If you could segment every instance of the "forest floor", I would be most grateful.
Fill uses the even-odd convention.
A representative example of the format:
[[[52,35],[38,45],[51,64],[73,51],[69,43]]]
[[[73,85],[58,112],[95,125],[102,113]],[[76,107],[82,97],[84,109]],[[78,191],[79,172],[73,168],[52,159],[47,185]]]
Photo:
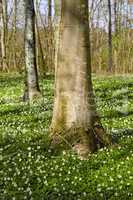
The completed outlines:
[[[5,75],[0,75],[0,200],[87,200],[102,200],[106,199],[113,200],[133,200],[133,76],[101,77],[93,76],[93,79],[97,103],[97,107],[101,117],[103,125],[112,136],[116,144],[111,147],[102,149],[92,155],[86,160],[81,160],[72,152],[63,151],[63,153],[54,152],[49,149],[48,130],[51,121],[53,102],[53,79],[49,77],[40,82],[41,89],[43,92],[43,98],[31,105],[27,103],[22,103],[20,98],[23,93],[23,78],[19,75]]]

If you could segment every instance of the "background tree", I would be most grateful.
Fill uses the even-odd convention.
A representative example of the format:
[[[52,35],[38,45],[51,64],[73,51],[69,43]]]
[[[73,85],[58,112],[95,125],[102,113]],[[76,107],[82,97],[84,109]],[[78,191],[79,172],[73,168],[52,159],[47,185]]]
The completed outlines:
[[[55,52],[55,43],[54,32],[53,13],[53,7],[52,0],[48,0],[48,21],[47,36],[47,52],[46,56],[47,60],[47,64],[48,72],[51,72],[51,74],[54,70],[54,64],[55,58],[54,60]]]
[[[7,9],[7,1],[5,0],[0,0],[0,12],[1,28],[1,57],[2,63],[1,61],[2,68],[4,71],[8,71],[7,58],[7,50],[6,46],[7,42],[7,36],[8,24]]]
[[[60,30],[60,37],[58,55],[58,65],[56,70],[55,91],[55,96],[53,116],[51,127],[53,142],[53,144],[59,143],[63,139],[72,145],[79,155],[84,157],[90,152],[96,151],[97,146],[97,140],[107,143],[109,142],[107,138],[104,134],[104,130],[101,125],[99,118],[96,111],[96,107],[94,98],[91,77],[91,68],[90,45],[89,37],[88,8],[88,2],[85,0],[63,0],[62,3],[61,15]]]
[[[31,101],[40,94],[40,90],[39,87],[37,70],[36,55],[36,51],[35,46],[36,48],[35,33],[35,13],[34,4],[33,0],[25,0],[25,57],[26,75],[25,92],[24,98],[26,99],[26,98],[30,100]]]
[[[113,63],[112,54],[112,15],[111,2],[112,1],[108,0],[108,7],[109,17],[108,32],[108,67],[107,71],[110,72],[112,72]]]
[[[15,49],[13,53],[13,59],[14,65],[14,69],[17,70],[17,61],[16,52],[17,54],[16,49],[16,36],[17,28],[16,30],[17,26],[16,28],[17,24],[17,0],[14,0],[13,3],[13,44],[12,48],[14,48]]]
[[[37,67],[39,70],[39,66],[41,66],[40,69],[40,71],[43,73],[41,74],[45,74],[45,72],[44,68],[45,64],[43,52],[41,42],[40,33],[38,24],[39,12],[39,7],[40,1],[36,0],[34,0],[35,16],[35,27],[36,43],[36,57]],[[41,55],[41,60],[40,58]]]
[[[54,73],[54,69],[56,57],[56,52],[58,40],[58,21],[60,14],[60,0],[55,0],[50,2],[50,0],[35,0],[34,3],[37,4],[36,17],[36,53],[37,65],[40,74],[46,75],[47,73],[52,74]],[[132,41],[133,41],[132,26],[133,22],[132,17],[132,1],[126,0],[110,0],[111,5],[112,35],[112,55],[113,69],[112,73],[129,73],[133,72],[133,64]],[[24,35],[24,10],[22,4],[23,0],[13,0],[7,1],[3,0],[3,2],[6,2],[8,8],[7,10],[8,22],[7,24],[9,28],[7,30],[6,39],[2,39],[4,31],[3,27],[1,22],[1,35],[0,33],[1,43],[5,40],[5,48],[6,57],[2,51],[2,47],[0,44],[0,56],[1,70],[19,72],[24,72],[24,64],[25,60],[24,55],[24,43],[23,39]],[[89,0],[90,24],[90,34],[92,62],[92,71],[95,73],[106,73],[109,65],[109,39],[109,33],[108,29],[109,25],[109,14],[108,1],[104,0]],[[4,4],[0,4],[3,11],[2,5]],[[14,25],[16,20],[16,26]],[[1,63],[5,61],[5,64]],[[52,10],[52,15],[50,14]]]

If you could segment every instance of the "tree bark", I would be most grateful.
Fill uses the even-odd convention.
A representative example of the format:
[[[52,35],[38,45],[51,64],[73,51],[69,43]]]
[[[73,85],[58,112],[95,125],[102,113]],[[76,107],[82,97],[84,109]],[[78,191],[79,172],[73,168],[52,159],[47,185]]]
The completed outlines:
[[[40,73],[43,74],[44,78],[46,74],[46,68],[45,70],[46,65],[44,57],[44,55],[41,41],[39,29],[38,22],[37,18],[39,18],[39,13],[40,15],[39,10],[39,3],[41,3],[37,1],[39,0],[34,0],[35,13],[36,15],[35,25],[36,41],[36,52],[37,62],[37,66],[40,70]]]
[[[107,71],[110,72],[112,72],[113,68],[113,64],[112,51],[112,13],[111,4],[111,0],[108,0],[108,7],[109,17],[108,32],[108,67]]]
[[[48,0],[48,21],[50,22],[47,22],[51,24],[52,18],[52,0]]]
[[[13,56],[14,64],[14,69],[17,70],[17,63],[16,48],[16,40],[17,26],[16,28],[17,24],[17,0],[14,0],[13,3],[13,43],[15,43],[11,46],[14,48]]]
[[[7,18],[7,4],[6,0],[0,0],[0,10],[1,26],[1,53],[2,61],[1,63],[3,72],[4,71],[8,71],[7,58],[7,51],[6,47],[7,33],[7,26],[8,28],[7,21],[8,21]]]
[[[47,52],[46,56],[47,64],[47,68],[49,73],[52,73],[54,68],[54,51],[55,47],[54,44],[55,46],[54,41],[54,30],[52,22],[52,0],[48,0],[48,21],[47,36]]]
[[[55,39],[55,54],[54,63],[55,71],[57,69],[58,55],[59,40],[59,34],[60,30],[59,29],[59,23],[60,25],[59,21],[60,23],[61,12],[60,11],[61,7],[60,3],[62,3],[58,0],[55,0],[54,3],[54,9],[55,13],[54,17],[56,22],[55,27],[54,37]],[[55,73],[56,75],[56,72]]]
[[[117,37],[118,29],[117,24],[118,26],[117,21],[117,0],[114,0],[114,22],[115,30],[115,34]]]
[[[25,0],[25,62],[26,72],[25,91],[25,99],[27,99],[31,101],[39,95],[40,95],[40,92],[38,80],[37,66],[36,59],[36,52],[35,30],[35,15],[34,4],[33,0]]]
[[[51,131],[52,143],[54,145],[59,144],[63,140],[68,144],[72,145],[74,149],[80,156],[85,157],[89,152],[93,152],[97,149],[97,145],[98,141],[108,144],[109,142],[108,138],[105,135],[98,116],[96,111],[96,107],[94,97],[92,85],[91,74],[91,67],[90,44],[89,38],[88,7],[88,1],[84,0],[62,0],[61,16],[60,31],[60,35],[58,55],[58,62],[56,70],[55,91],[55,97],[53,115],[51,127]]]

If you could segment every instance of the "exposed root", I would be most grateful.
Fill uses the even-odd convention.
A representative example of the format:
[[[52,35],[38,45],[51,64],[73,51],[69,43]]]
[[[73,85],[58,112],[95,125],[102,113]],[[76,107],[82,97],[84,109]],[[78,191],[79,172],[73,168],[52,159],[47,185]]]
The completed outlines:
[[[106,146],[111,145],[112,144],[112,140],[110,136],[107,134],[106,133],[106,132],[101,124],[97,123],[96,123],[93,128],[93,129],[95,136],[100,143],[101,145]]]
[[[82,128],[76,128],[74,127],[67,131],[59,131],[58,129],[58,133],[52,132],[51,136],[50,134],[51,140],[51,147],[54,148],[55,148],[61,145],[62,143],[66,148],[67,149],[71,149],[75,151],[79,157],[81,159],[85,159],[89,156],[88,155],[96,151],[100,148],[111,144],[111,139],[106,133],[102,125],[96,124],[91,129],[89,126],[88,130],[86,130]]]

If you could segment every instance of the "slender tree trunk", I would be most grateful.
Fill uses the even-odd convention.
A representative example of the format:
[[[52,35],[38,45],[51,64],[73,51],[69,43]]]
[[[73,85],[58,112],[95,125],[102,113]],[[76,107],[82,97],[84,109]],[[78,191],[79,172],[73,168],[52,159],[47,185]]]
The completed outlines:
[[[26,70],[25,93],[24,98],[27,99],[27,98],[31,101],[35,98],[40,94],[40,91],[38,81],[38,77],[36,59],[36,54],[35,31],[35,15],[34,4],[33,0],[25,0],[25,62]]]
[[[6,0],[0,0],[0,5],[1,9],[0,7],[1,11],[0,13],[1,17],[0,15],[1,21],[1,53],[2,61],[1,66],[2,64],[2,70],[4,71],[8,71],[7,58],[6,44],[7,36],[7,20],[8,22],[7,17],[7,4]]]
[[[39,3],[41,3],[37,1],[39,0],[34,0],[35,11],[36,15],[35,25],[36,41],[36,50],[37,64],[37,68],[40,69],[41,73],[42,71],[41,75],[42,73],[44,77],[46,74],[46,68],[45,70],[46,63],[45,63],[43,50],[41,42],[40,34],[38,25],[38,21],[37,19],[39,16]]]
[[[47,62],[48,72],[53,72],[54,66],[54,47],[55,49],[54,44],[54,31],[52,21],[52,0],[48,0],[48,27],[47,31],[48,29],[47,34]]]
[[[1,58],[0,63],[0,70],[2,70],[2,25],[1,26],[0,29],[1,27],[0,32],[0,36],[1,34],[0,41],[1,39],[0,44],[0,60]],[[2,24],[2,0],[0,0],[0,20],[1,24]]]
[[[63,140],[68,144],[72,145],[74,149],[80,156],[84,157],[90,152],[94,152],[97,148],[97,140],[107,143],[109,142],[108,138],[104,135],[104,131],[102,127],[98,116],[96,111],[96,107],[93,93],[91,77],[91,63],[90,50],[88,14],[88,1],[84,0],[62,0],[61,18],[60,29],[60,37],[58,55],[58,63],[56,71],[55,92],[55,96],[53,116],[51,127],[52,144],[59,144]]]
[[[37,21],[39,9],[38,8],[39,4],[38,0],[34,0],[35,15],[35,28],[36,42],[36,56],[37,70],[39,67],[39,53],[38,40],[38,26],[36,25],[38,25]]]
[[[41,75],[42,73],[45,78],[46,74],[46,65],[44,57],[43,47],[42,46],[40,34],[37,21],[36,22],[36,31],[38,42],[38,55],[40,58],[41,59],[38,58],[38,68],[40,66],[42,72]]]
[[[51,25],[52,17],[52,0],[48,0],[48,20]]]
[[[112,17],[111,4],[111,0],[108,0],[108,5],[109,17],[108,32],[108,67],[107,71],[110,72],[112,72],[113,68],[113,64],[112,53]]]
[[[118,28],[117,25],[118,27],[117,20],[117,0],[114,0],[114,22],[115,30],[115,34],[116,36],[118,32]]]
[[[52,30],[53,32],[52,27],[52,0],[48,0],[48,33],[47,37],[48,41],[47,40],[48,44],[47,47],[48,53],[47,54],[47,58],[48,64],[47,62],[48,67],[48,71],[49,73],[52,69],[52,53],[53,55],[52,48],[53,48],[52,43]]]
[[[17,18],[17,0],[14,0],[13,4],[14,3],[13,7],[14,5],[13,12],[13,43],[15,44],[12,45],[14,49],[13,54],[14,67],[15,71],[17,68],[17,64],[16,49],[16,32]]]
[[[54,12],[56,19],[57,19],[60,14],[60,9],[61,5],[60,7],[61,1],[62,0],[54,0]]]

